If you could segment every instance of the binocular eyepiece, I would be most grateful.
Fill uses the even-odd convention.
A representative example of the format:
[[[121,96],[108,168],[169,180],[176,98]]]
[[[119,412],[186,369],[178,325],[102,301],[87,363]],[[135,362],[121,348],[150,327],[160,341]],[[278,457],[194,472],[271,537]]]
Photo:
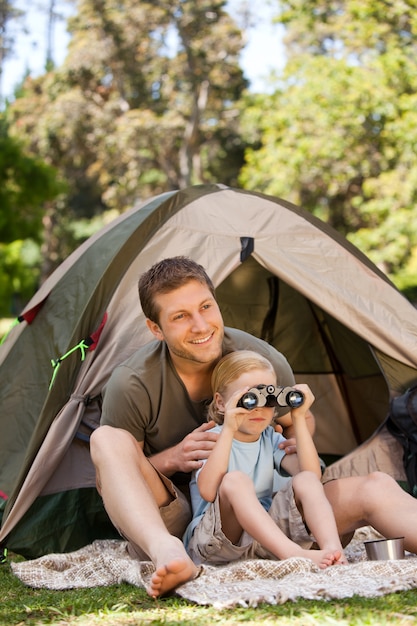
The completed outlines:
[[[238,401],[237,406],[242,407],[248,410],[252,410],[258,407],[286,407],[297,408],[303,404],[304,400],[304,393],[291,387],[276,387],[273,385],[259,385],[249,389]]]

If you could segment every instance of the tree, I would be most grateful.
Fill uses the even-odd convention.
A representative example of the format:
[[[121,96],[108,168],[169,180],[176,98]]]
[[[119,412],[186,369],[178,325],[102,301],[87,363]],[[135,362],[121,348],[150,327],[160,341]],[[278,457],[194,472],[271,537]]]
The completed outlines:
[[[415,1],[352,0],[328,2],[321,0],[280,2],[279,21],[286,26],[287,64],[273,96],[252,98],[247,104],[244,120],[245,136],[252,141],[240,179],[243,185],[287,198],[325,219],[360,247],[383,269],[393,277],[402,272],[412,258],[417,241],[416,201],[417,197],[417,53],[417,5]]]
[[[1,89],[2,81],[3,66],[5,59],[12,53],[14,42],[14,33],[10,29],[10,23],[14,20],[22,16],[22,12],[14,6],[12,0],[0,0],[0,106],[2,103],[3,98]]]
[[[239,111],[237,103],[246,84],[238,63],[238,57],[243,44],[240,32],[224,9],[224,0],[201,0],[146,2],[131,0],[80,0],[77,14],[68,22],[72,37],[65,64],[39,78],[26,80],[23,93],[11,106],[12,132],[25,140],[29,150],[57,168],[70,185],[64,205],[51,208],[50,222],[63,252],[67,252],[62,226],[70,219],[89,218],[108,209],[126,210],[138,197],[145,197],[171,189],[213,180],[234,183],[243,160],[243,149],[239,134]],[[47,255],[55,254],[57,264],[62,256],[49,248]]]
[[[35,290],[39,276],[36,267],[39,261],[39,249],[42,236],[42,221],[46,202],[53,199],[64,190],[63,185],[57,179],[55,170],[41,161],[26,154],[23,148],[17,140],[9,136],[4,118],[0,118],[0,274],[0,315],[7,316],[15,313],[10,303],[22,306]]]
[[[0,136],[0,242],[9,243],[17,239],[31,238],[39,241],[42,233],[42,221],[44,210],[43,203],[54,198],[63,189],[57,180],[55,171],[40,160],[27,155],[17,140],[12,138],[3,130]]]
[[[217,178],[220,171],[234,181],[243,156],[237,129],[238,115],[236,104],[245,85],[237,59],[242,45],[241,34],[223,10],[224,2],[203,1],[140,3],[124,1],[123,12],[113,10],[110,2],[104,3],[99,12],[94,4],[94,15],[101,15],[97,42],[104,41],[108,53],[100,69],[101,79],[111,91],[110,101],[114,105],[117,97],[121,110],[115,120],[114,131],[103,144],[102,163],[108,179],[103,181],[106,191],[104,195],[105,202],[120,208],[129,204],[138,193],[147,195]],[[81,46],[82,42],[74,30],[73,46]],[[226,159],[232,150],[234,161],[230,166]],[[86,2],[84,6],[91,11],[91,2]],[[80,13],[79,19],[86,20]]]
[[[23,141],[30,152],[56,167],[68,184],[68,196],[52,204],[45,218],[45,276],[80,242],[74,240],[74,220],[90,219],[111,209],[126,210],[138,197],[147,197],[167,190],[213,180],[236,184],[238,172],[243,160],[243,148],[239,134],[239,111],[237,103],[246,84],[238,63],[238,57],[243,44],[240,32],[224,9],[224,0],[190,0],[173,3],[169,1],[139,3],[135,0],[79,0],[77,14],[68,22],[72,37],[65,64],[36,79],[28,77],[19,98],[10,107],[12,133]]]
[[[10,108],[8,102],[4,106],[0,92],[0,103],[3,110],[0,114],[0,294],[0,315],[7,316],[17,314],[34,292],[39,283],[40,251],[41,246],[46,205],[64,192],[65,188],[55,169],[43,161],[38,155],[30,154],[23,140],[9,134],[9,116]],[[16,35],[22,27],[23,11],[17,8],[13,0],[0,0],[0,83],[4,60],[13,53]]]

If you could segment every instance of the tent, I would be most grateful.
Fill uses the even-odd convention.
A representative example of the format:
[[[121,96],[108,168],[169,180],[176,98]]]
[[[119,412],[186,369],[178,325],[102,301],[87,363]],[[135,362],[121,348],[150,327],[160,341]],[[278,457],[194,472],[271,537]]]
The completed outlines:
[[[390,395],[401,393],[417,378],[417,311],[364,255],[322,221],[286,201],[261,194],[214,184],[168,192],[136,205],[86,241],[56,270],[33,297],[0,348],[0,404],[1,438],[0,490],[8,495],[0,533],[0,544],[29,558],[50,552],[73,551],[97,538],[117,536],[98,498],[87,438],[100,419],[100,392],[115,365],[127,358],[133,350],[151,339],[137,298],[137,280],[140,273],[162,258],[184,253],[203,265],[213,279],[226,325],[235,326],[266,339],[287,356],[297,380],[309,383],[315,395],[316,441],[319,452],[330,459],[348,456],[375,435],[386,417]]]

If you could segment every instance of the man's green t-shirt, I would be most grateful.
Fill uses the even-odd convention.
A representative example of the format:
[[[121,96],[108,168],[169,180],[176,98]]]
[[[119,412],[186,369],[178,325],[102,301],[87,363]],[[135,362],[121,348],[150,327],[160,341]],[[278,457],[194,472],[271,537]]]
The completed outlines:
[[[151,456],[177,444],[194,429],[207,421],[207,407],[212,398],[199,402],[192,402],[182,381],[174,368],[165,341],[152,341],[139,349],[123,363],[116,367],[103,391],[103,399],[101,424],[126,429],[139,441],[143,441],[145,456]],[[223,355],[232,351],[245,349],[256,351],[272,362],[277,375],[277,384],[281,386],[291,386],[295,383],[293,373],[285,357],[269,344],[241,330],[226,328],[223,346]],[[288,408],[280,409],[280,415],[287,413]]]

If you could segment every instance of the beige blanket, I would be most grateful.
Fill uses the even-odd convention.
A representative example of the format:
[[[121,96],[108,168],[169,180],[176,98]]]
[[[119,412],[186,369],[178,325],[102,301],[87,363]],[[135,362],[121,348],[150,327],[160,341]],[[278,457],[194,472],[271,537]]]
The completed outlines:
[[[417,557],[408,554],[404,560],[392,561],[367,562],[363,542],[378,535],[369,526],[356,531],[353,541],[346,549],[349,565],[331,567],[322,571],[308,559],[292,558],[282,561],[258,560],[239,562],[223,567],[204,567],[201,575],[195,580],[187,583],[177,590],[177,594],[185,599],[201,605],[209,605],[219,608],[229,608],[237,606],[256,606],[260,603],[281,604],[289,600],[294,601],[300,598],[313,599],[340,599],[354,596],[375,597],[398,591],[417,588]],[[135,561],[128,556],[125,541],[97,541],[73,553],[47,555],[31,561],[12,563],[13,573],[27,585],[36,588],[62,589],[104,586],[125,582],[144,588],[153,570],[152,563]]]

